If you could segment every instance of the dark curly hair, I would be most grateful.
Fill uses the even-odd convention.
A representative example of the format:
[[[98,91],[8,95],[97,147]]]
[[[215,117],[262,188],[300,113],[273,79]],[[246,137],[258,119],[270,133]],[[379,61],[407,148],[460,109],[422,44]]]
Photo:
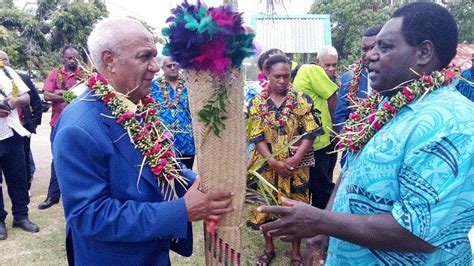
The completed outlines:
[[[261,72],[264,68],[264,64],[266,59],[267,60],[270,56],[277,54],[283,54],[285,53],[281,50],[276,48],[273,48],[266,51],[260,55],[257,62],[257,66]]]
[[[435,52],[440,62],[440,67],[443,68],[449,64],[456,54],[456,50],[458,41],[458,28],[454,19],[447,9],[437,4],[426,2],[415,2],[401,7],[393,13],[392,18],[402,17],[403,21],[401,31],[403,37],[410,46],[415,46],[420,44],[427,39],[433,43]]]
[[[291,68],[291,62],[289,58],[284,55],[275,55],[270,57],[265,61],[264,65],[264,69],[269,72],[271,67],[276,64],[279,63],[285,63],[290,65]]]

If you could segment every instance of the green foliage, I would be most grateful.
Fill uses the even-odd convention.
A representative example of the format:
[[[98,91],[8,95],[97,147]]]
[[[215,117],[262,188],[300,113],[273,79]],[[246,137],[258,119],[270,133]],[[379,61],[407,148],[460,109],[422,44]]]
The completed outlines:
[[[386,4],[382,1],[376,0],[361,0],[357,1],[339,0],[316,0],[313,4],[309,13],[316,14],[329,14],[331,17],[332,43],[339,53],[340,64],[345,65],[351,65],[360,55],[360,42],[363,31],[369,27],[378,24],[382,24],[386,21],[397,6],[391,6]]]
[[[333,45],[339,53],[339,64],[343,66],[347,66],[353,63],[360,55],[360,42],[363,31],[369,27],[378,24],[384,24],[396,8],[409,1],[403,0],[394,1],[372,0],[360,0],[356,1],[348,0],[315,0],[311,8],[309,13],[314,14],[329,14],[331,17],[331,25]],[[447,7],[455,18],[459,28],[460,37],[458,42],[465,42],[470,43],[474,42],[474,24],[472,20],[474,16],[474,2],[471,0],[460,0],[458,1],[448,1]],[[389,2],[395,3],[391,6]]]
[[[474,2],[471,0],[461,0],[454,2],[449,2],[447,7],[450,11],[454,17],[458,25],[459,29],[459,43],[474,43],[474,24],[473,20],[474,16]]]
[[[229,103],[227,92],[226,84],[222,82],[213,94],[206,104],[198,113],[199,119],[207,125],[212,130],[215,135],[219,137],[221,130],[224,130],[225,128],[224,120],[226,119],[225,113],[227,112],[225,108]]]
[[[60,64],[59,55],[61,50],[64,45],[71,44],[81,47],[86,47],[86,43],[87,37],[91,31],[95,22],[107,15],[106,5],[99,1],[92,1],[87,3],[65,0],[40,0],[34,14],[22,11],[13,7],[0,9],[0,49],[4,50],[8,53],[12,63],[16,68],[25,69],[36,74],[43,79],[52,68]]]

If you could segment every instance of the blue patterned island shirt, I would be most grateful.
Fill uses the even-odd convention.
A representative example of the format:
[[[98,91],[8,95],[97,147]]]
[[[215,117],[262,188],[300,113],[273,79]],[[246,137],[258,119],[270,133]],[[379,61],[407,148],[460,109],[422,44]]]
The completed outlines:
[[[415,104],[410,104],[404,108],[374,136],[358,154],[350,154],[343,170],[344,176],[337,193],[332,211],[362,215],[370,215],[390,212],[396,221],[404,228],[437,248],[436,252],[430,253],[387,252],[364,247],[335,238],[330,237],[327,265],[470,265],[472,261],[472,254],[468,237],[468,233],[474,223],[474,104],[457,91],[454,82],[431,93]]]
[[[173,135],[174,137],[174,147],[178,157],[185,156],[191,156],[195,155],[195,148],[193,135],[191,115],[189,109],[188,94],[185,82],[183,90],[178,103],[175,105],[168,105],[164,95],[160,87],[161,77],[159,77],[152,82],[151,92],[152,96],[157,103],[157,109],[159,117]],[[166,82],[168,94],[171,102],[175,102],[177,91],[172,88],[168,82]]]

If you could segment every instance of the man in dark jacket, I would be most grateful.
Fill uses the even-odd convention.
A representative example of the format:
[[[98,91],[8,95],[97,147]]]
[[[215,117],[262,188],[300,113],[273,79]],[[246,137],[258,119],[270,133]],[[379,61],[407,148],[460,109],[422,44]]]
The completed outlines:
[[[37,89],[28,74],[24,73],[18,73],[20,77],[30,90],[28,93],[30,97],[30,105],[25,107],[21,108],[21,114],[20,118],[23,125],[26,129],[32,133],[36,134],[36,127],[41,124],[42,116],[42,103]],[[30,146],[31,138],[24,138],[25,142],[25,152],[27,169],[28,185],[28,189],[30,189],[34,174],[36,169],[31,150]]]

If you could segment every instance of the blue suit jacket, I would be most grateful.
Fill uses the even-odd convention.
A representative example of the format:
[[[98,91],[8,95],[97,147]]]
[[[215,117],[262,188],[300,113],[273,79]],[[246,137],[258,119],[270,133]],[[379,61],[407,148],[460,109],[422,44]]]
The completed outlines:
[[[134,149],[124,129],[112,119],[110,110],[94,96],[88,95],[85,99],[74,102],[65,109],[55,129],[53,143],[53,153],[56,171],[63,199],[67,234],[72,237],[75,264],[80,265],[169,265],[169,249],[189,257],[192,252],[192,236],[191,225],[188,221],[185,203],[182,198],[171,201],[164,201],[161,191],[149,167],[145,166],[139,178],[139,172],[143,157],[140,152]],[[186,168],[182,174],[193,182],[196,174]],[[185,189],[178,186],[180,196],[184,195]],[[177,243],[171,239],[178,239]]]
[[[338,100],[335,111],[334,116],[334,123],[338,132],[343,128],[343,123],[347,120],[351,110],[349,107],[349,103],[347,99],[347,94],[349,89],[351,78],[352,80],[353,72],[349,71],[345,73],[340,77],[340,87],[338,91]],[[362,99],[367,97],[368,81],[368,72],[366,68],[364,68],[361,75],[359,85],[359,90],[357,96]]]

